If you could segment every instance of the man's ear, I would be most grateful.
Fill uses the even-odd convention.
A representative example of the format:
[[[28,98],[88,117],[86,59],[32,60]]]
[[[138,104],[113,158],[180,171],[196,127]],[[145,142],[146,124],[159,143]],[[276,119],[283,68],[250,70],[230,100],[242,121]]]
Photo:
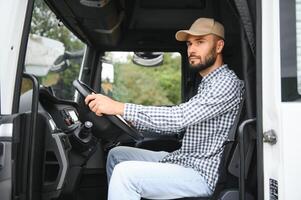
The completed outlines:
[[[217,43],[216,52],[219,53],[221,53],[224,47],[224,40],[220,39],[217,41]]]

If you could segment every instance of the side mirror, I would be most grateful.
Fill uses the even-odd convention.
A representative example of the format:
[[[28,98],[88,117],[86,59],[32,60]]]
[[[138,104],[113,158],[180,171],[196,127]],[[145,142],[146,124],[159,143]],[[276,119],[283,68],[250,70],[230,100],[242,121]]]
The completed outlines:
[[[84,54],[84,50],[80,50],[75,52],[70,52],[66,51],[64,54],[59,56],[54,62],[51,68],[50,67],[50,71],[54,72],[58,72],[63,71],[70,66],[70,64],[69,60],[73,60],[77,62],[80,62]]]
[[[58,41],[48,38],[32,34],[29,37],[29,38],[26,56],[25,63],[25,69],[27,73],[33,74],[37,76],[43,76],[47,75],[49,71],[53,68],[53,71],[61,71],[68,67],[69,63],[63,59],[65,53],[65,49],[64,44]]]
[[[163,61],[163,52],[134,52],[134,54],[132,58],[132,62],[138,65],[148,67],[153,67],[157,66],[162,65]]]

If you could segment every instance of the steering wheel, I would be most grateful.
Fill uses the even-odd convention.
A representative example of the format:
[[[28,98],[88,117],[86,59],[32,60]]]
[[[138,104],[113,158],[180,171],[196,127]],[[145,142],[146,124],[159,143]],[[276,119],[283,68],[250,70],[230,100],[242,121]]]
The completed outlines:
[[[138,132],[138,130],[128,123],[125,120],[122,116],[118,115],[102,115],[105,117],[112,123],[121,129],[127,134],[131,137],[136,140],[141,140],[144,138],[142,134]],[[78,80],[74,80],[73,83],[73,85],[78,92],[85,98],[93,92],[96,94],[97,92],[94,91],[94,90],[84,83]]]

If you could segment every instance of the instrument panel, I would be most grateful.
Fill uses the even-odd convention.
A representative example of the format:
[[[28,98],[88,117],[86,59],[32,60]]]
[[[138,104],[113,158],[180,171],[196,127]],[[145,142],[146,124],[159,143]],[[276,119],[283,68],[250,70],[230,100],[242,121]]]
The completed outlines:
[[[66,133],[73,131],[73,130],[81,125],[77,108],[78,107],[77,103],[70,101],[63,100],[59,99],[51,94],[46,90],[41,89],[40,92],[40,101],[41,105],[46,112],[50,115],[54,122],[57,128]]]
[[[61,115],[62,116],[64,121],[67,126],[71,126],[73,124],[77,123],[79,120],[77,111],[73,108],[73,109],[69,107],[67,108],[65,108],[59,111]]]

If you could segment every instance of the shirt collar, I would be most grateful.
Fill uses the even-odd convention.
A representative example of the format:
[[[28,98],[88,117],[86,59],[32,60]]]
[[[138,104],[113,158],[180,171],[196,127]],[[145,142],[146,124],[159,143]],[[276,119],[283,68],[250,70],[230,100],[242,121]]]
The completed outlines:
[[[203,77],[201,82],[204,83],[205,83],[211,80],[215,77],[220,73],[226,69],[227,68],[228,68],[227,64],[222,65],[221,67],[219,67],[207,75]]]

